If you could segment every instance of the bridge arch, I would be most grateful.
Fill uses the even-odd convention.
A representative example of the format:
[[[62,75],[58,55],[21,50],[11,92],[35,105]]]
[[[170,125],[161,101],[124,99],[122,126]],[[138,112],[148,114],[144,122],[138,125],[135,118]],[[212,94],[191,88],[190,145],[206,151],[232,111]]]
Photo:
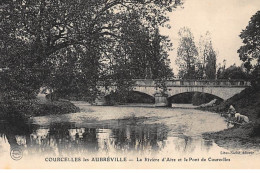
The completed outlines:
[[[158,93],[158,88],[157,88],[153,86],[134,86],[133,91],[136,92],[143,93],[152,97],[154,97],[154,95],[157,91]]]
[[[132,90],[131,92],[130,90],[130,97],[128,101],[134,103],[153,103],[155,102],[155,98],[154,96],[143,92],[137,91]]]
[[[213,95],[215,94],[205,92],[193,91],[189,91],[187,92],[182,92],[171,95],[168,95],[168,99],[175,98],[173,97],[181,96],[181,95],[190,93],[191,94],[197,94],[195,93],[202,94],[206,94],[206,95],[215,97],[221,100],[225,100],[217,95]]]
[[[167,93],[168,91],[168,97],[171,97],[177,94],[179,94],[189,92],[197,92],[209,94],[214,95],[224,100],[226,100],[230,98],[236,94],[241,92],[241,91],[245,89],[241,87],[219,87],[214,86],[210,87],[169,87]]]
[[[199,92],[185,92],[177,94],[168,97],[168,102],[171,103],[194,103],[198,105],[201,104],[209,102],[214,99],[217,99],[218,103],[219,102],[223,101],[223,99],[215,95],[207,93]],[[198,95],[195,95],[196,94]]]
[[[155,101],[155,97],[152,95],[148,94],[144,92],[136,91],[133,90],[129,92],[129,95],[127,95],[125,100],[123,101],[126,101],[128,103],[154,103]],[[117,93],[115,92],[111,92],[109,93],[104,93],[104,98],[106,102],[111,103],[109,102],[114,102],[118,99],[117,97]]]

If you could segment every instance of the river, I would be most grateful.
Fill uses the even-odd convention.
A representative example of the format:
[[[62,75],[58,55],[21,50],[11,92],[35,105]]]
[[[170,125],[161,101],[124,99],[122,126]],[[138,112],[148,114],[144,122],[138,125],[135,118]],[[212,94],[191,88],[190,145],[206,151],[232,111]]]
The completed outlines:
[[[216,113],[207,112],[193,109],[175,108],[164,108],[129,106],[92,106],[82,102],[74,102],[82,111],[78,113],[35,117],[31,119],[29,123],[22,123],[12,124],[1,121],[0,136],[0,159],[10,158],[10,148],[20,147],[23,151],[23,158],[67,156],[120,156],[143,156],[156,158],[157,157],[166,157],[173,156],[177,158],[185,156],[206,156],[219,154],[222,152],[228,152],[229,150],[220,147],[212,140],[204,139],[202,134],[206,132],[213,132],[226,129],[227,125],[223,117]]]

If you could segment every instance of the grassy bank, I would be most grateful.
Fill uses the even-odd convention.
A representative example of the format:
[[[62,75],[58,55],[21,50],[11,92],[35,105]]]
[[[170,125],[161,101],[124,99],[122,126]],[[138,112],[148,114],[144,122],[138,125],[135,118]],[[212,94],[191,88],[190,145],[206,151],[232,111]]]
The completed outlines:
[[[248,116],[250,123],[238,127],[234,127],[218,132],[214,133],[210,133],[204,134],[205,138],[209,138],[214,139],[217,144],[223,147],[228,148],[238,148],[259,147],[260,141],[260,90],[256,88],[250,88],[244,89],[241,93],[237,94],[231,98],[220,104],[216,106],[208,108],[201,108],[199,109],[210,111],[221,113],[222,112],[227,112],[230,105],[234,106],[237,112],[244,115]]]
[[[22,100],[18,101],[6,102],[1,102],[0,105],[0,119],[10,119],[23,118],[27,118],[33,116],[42,116],[54,114],[61,114],[78,112],[79,108],[75,106],[75,105],[68,101],[56,101],[50,102],[52,101],[45,102],[41,102],[38,100],[26,100],[20,101]]]
[[[204,138],[209,139],[214,139],[215,142],[220,146],[224,148],[231,149],[251,149],[255,148],[259,150],[260,148],[259,143],[260,145],[260,124],[256,123],[248,123],[250,124],[246,124],[239,127],[235,127],[224,130],[219,132],[211,133],[206,133],[204,134]]]

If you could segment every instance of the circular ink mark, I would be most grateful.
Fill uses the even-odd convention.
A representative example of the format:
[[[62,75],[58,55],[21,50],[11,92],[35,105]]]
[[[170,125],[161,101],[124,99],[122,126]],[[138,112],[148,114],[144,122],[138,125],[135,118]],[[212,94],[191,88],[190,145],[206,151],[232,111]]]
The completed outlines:
[[[18,161],[16,160],[20,160],[23,156],[23,152],[22,149],[18,148],[19,147],[15,147],[11,149],[10,154],[10,155],[12,159]]]

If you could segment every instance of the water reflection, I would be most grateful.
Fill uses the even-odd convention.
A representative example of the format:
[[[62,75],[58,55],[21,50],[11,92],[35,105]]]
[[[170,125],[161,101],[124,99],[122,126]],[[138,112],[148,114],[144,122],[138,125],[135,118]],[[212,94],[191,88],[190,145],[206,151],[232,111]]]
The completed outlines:
[[[42,126],[21,122],[15,124],[4,122],[0,123],[0,151],[4,144],[9,144],[10,148],[19,147],[23,149],[25,155],[46,155],[50,154],[57,156],[72,155],[78,155],[101,152],[102,153],[116,153],[125,154],[129,153],[150,154],[159,153],[163,151],[172,152],[176,151],[179,153],[192,153],[199,146],[204,149],[209,150],[212,146],[212,141],[206,141],[201,138],[197,140],[191,137],[181,134],[177,134],[174,136],[168,136],[170,130],[166,125],[157,123],[148,123],[143,119],[133,119],[108,120],[84,125],[78,125],[75,123],[52,123],[47,126]]]

